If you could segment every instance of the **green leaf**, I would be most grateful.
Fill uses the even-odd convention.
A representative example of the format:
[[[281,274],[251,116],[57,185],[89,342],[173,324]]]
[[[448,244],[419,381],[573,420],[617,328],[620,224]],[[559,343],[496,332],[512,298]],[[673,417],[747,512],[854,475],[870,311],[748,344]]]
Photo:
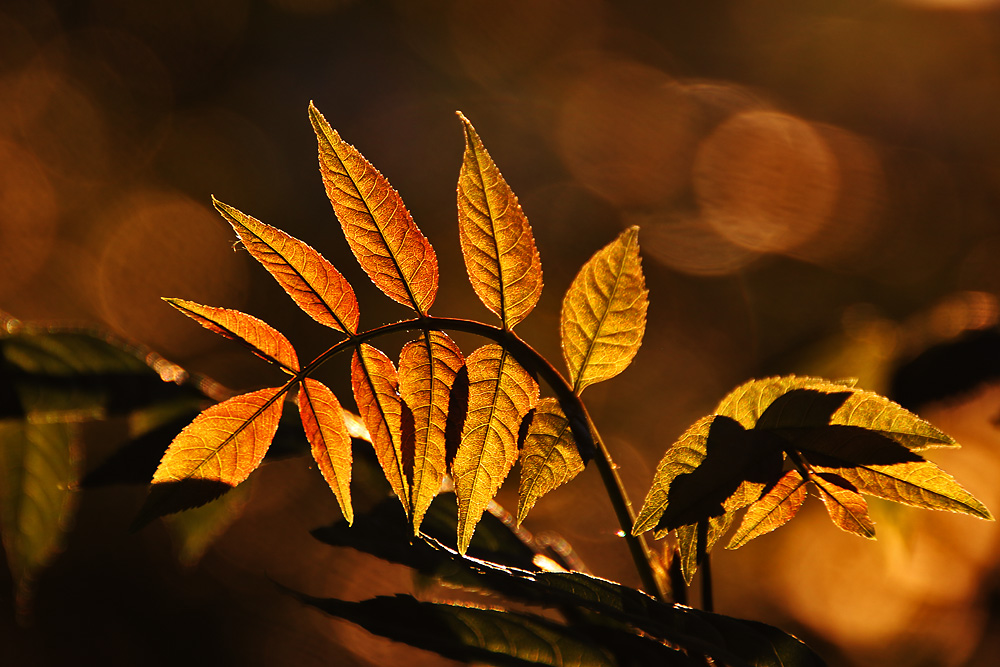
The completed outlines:
[[[535,405],[538,399],[538,386],[534,378],[517,363],[506,349],[498,345],[492,344],[478,348],[467,359],[469,394],[468,410],[459,447],[452,465],[452,473],[459,505],[458,542],[459,551],[465,553],[481,515],[495,495],[518,457],[517,440],[522,419]]]
[[[854,486],[838,475],[827,472],[820,472],[813,476],[811,480],[820,491],[820,497],[833,523],[843,530],[870,539],[875,539],[875,529],[874,524],[869,515],[867,503]]]
[[[165,518],[178,550],[178,559],[182,566],[191,567],[197,564],[213,542],[219,537],[241,516],[250,496],[251,486],[249,481],[202,506],[184,511]]]
[[[748,381],[731,392],[723,399],[715,410],[716,414],[724,415],[736,420],[747,429],[752,429],[757,425],[758,421],[776,399],[789,392],[798,389],[812,389],[817,392],[838,393],[849,391],[852,384],[833,382],[821,378],[790,376],[774,377]],[[800,418],[799,410],[792,410],[788,419],[794,426]],[[776,420],[764,426],[771,428],[777,428],[782,422]]]
[[[417,340],[405,344],[400,354],[399,379],[399,394],[412,413],[414,422],[413,467],[410,491],[413,511],[413,535],[418,534],[424,514],[441,487],[447,469],[447,436],[452,389],[459,372],[466,363],[456,343],[442,331],[427,331]]]
[[[511,329],[537,305],[542,289],[542,274],[540,260],[528,221],[511,189],[503,178],[472,125],[465,116],[458,112],[464,130],[466,146],[458,183],[458,211],[460,238],[464,258],[470,280],[481,301],[500,318],[505,329]]]
[[[336,497],[345,518],[350,524],[353,520],[353,512],[350,490],[352,463],[351,437],[345,422],[344,412],[336,397],[328,387],[311,378],[303,378],[298,397],[298,405],[304,431],[310,444],[311,452],[324,478]]]
[[[727,546],[726,549],[737,549],[753,539],[776,529],[794,518],[807,496],[805,482],[798,471],[790,470],[766,493],[757,501],[749,506],[739,527]]]
[[[638,227],[630,227],[610,244],[596,253],[584,266],[573,281],[563,300],[561,319],[561,343],[574,391],[577,395],[590,385],[616,376],[630,364],[641,344],[646,322],[647,298],[637,239]]]
[[[409,596],[379,597],[359,602],[315,598],[301,594],[295,594],[302,602],[314,606],[331,615],[354,622],[372,633],[438,653],[454,660],[512,666],[545,665],[556,667],[583,667],[612,666],[616,664],[609,653],[593,643],[582,633],[540,617],[511,611],[417,601]]]
[[[80,455],[75,426],[63,423],[36,424],[3,419],[0,423],[0,528],[10,570],[15,585],[18,605],[25,611],[30,600],[32,583],[38,573],[48,565],[60,550],[75,511],[75,487],[78,479]]]
[[[573,436],[569,420],[560,407],[558,400],[544,397],[536,406],[521,453],[521,479],[517,515],[517,525],[521,524],[527,514],[541,496],[571,480],[585,468]]]

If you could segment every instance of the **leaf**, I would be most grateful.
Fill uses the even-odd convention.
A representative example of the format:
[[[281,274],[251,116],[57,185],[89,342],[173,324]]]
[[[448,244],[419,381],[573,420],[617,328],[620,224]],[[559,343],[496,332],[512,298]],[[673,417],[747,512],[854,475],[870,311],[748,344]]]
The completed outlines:
[[[251,486],[249,481],[200,507],[198,507],[165,517],[178,550],[178,560],[183,567],[193,567],[199,562],[211,544],[225,532],[233,522],[239,518],[249,500]]]
[[[765,494],[748,508],[739,527],[726,547],[728,549],[737,549],[756,537],[763,535],[776,529],[794,518],[807,496],[805,482],[800,474],[795,470],[790,470]]]
[[[569,481],[583,470],[584,466],[573,437],[569,421],[554,398],[544,398],[537,404],[521,454],[521,480],[516,524],[521,524],[528,512],[541,496]]]
[[[26,613],[31,593],[32,583],[37,574],[48,565],[63,546],[63,540],[75,513],[75,487],[78,479],[80,455],[75,426],[63,423],[37,424],[4,419],[0,424],[0,528],[19,607]]]
[[[771,377],[747,382],[730,392],[720,403],[714,413],[729,417],[738,421],[747,429],[753,429],[764,414],[775,400],[787,393],[797,389],[811,389],[819,391],[842,393],[851,389],[849,385],[829,381],[821,378],[789,375],[781,377]],[[782,423],[776,420],[765,425],[769,428],[778,428]]]
[[[580,394],[587,386],[616,376],[628,366],[640,347],[646,323],[647,294],[638,251],[638,227],[633,226],[621,233],[617,239],[594,255],[576,276],[563,300],[561,319],[561,339],[563,352],[575,393]]]
[[[425,512],[439,491],[447,470],[446,461],[447,448],[446,437],[452,388],[459,372],[465,363],[462,353],[455,342],[443,332],[427,331],[417,340],[405,344],[400,354],[399,377],[399,394],[412,412],[414,423],[414,447],[412,481],[410,492],[413,511],[413,534],[417,536]]]
[[[301,309],[319,323],[349,334],[356,334],[359,318],[359,307],[352,288],[345,278],[318,252],[303,242],[232,207],[213,198],[214,206],[233,227],[248,251],[275,279]]]
[[[528,315],[538,302],[542,288],[542,269],[530,226],[513,192],[502,176],[472,125],[461,112],[457,112],[463,126],[466,145],[458,183],[458,214],[461,245],[469,277],[476,293],[488,309],[499,316],[505,329],[511,329]]]
[[[311,102],[309,115],[318,140],[320,169],[327,194],[355,257],[376,286],[389,297],[425,315],[435,299],[438,283],[437,259],[433,248],[413,221],[400,196],[383,176],[352,146],[341,139]]]
[[[523,418],[538,400],[538,385],[528,372],[523,369],[502,346],[491,344],[479,348],[468,357],[469,399],[468,410],[460,444],[452,468],[459,508],[458,549],[463,554],[467,549],[476,525],[489,502],[496,494],[518,456],[517,443],[518,431]]]
[[[359,413],[371,436],[372,444],[381,467],[393,491],[398,497],[408,518],[412,516],[408,480],[406,472],[402,425],[404,405],[398,391],[398,376],[392,361],[376,348],[363,343],[356,351],[352,360],[352,386]]]
[[[329,614],[354,622],[372,633],[438,653],[454,660],[512,666],[545,665],[556,667],[571,667],[611,666],[616,664],[611,656],[580,633],[541,617],[510,611],[417,601],[410,596],[378,597],[359,602],[317,598],[295,593],[301,601],[316,607]]]
[[[994,519],[986,507],[957,483],[952,476],[892,439],[858,427],[842,426],[831,426],[814,432],[811,438],[801,440],[799,446],[815,471],[835,473],[853,485],[862,493],[917,507],[966,513],[988,520]]]
[[[291,371],[299,371],[299,365],[296,352],[286,337],[268,324],[254,317],[236,310],[200,305],[193,302],[175,298],[164,298],[165,301],[209,330],[221,335],[226,338],[240,342],[261,358]]]
[[[353,511],[350,492],[352,465],[351,437],[345,424],[344,411],[332,391],[320,382],[306,377],[299,386],[298,405],[304,430],[311,447],[311,453],[327,483],[336,496],[342,512],[349,524],[353,522]]]
[[[821,472],[812,477],[812,481],[820,491],[820,497],[833,523],[844,531],[856,534],[869,539],[875,539],[875,527],[868,513],[867,503],[864,499],[851,484],[838,475],[826,472]]]

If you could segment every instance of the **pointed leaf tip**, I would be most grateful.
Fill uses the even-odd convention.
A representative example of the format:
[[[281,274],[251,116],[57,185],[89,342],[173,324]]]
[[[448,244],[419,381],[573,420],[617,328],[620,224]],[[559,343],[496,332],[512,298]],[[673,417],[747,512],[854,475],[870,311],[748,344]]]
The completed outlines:
[[[298,406],[303,427],[311,448],[311,452],[324,478],[338,500],[343,516],[350,526],[353,522],[353,511],[350,492],[350,485],[353,461],[351,439],[345,420],[344,412],[336,397],[328,387],[311,378],[306,378],[301,383],[298,398]]]

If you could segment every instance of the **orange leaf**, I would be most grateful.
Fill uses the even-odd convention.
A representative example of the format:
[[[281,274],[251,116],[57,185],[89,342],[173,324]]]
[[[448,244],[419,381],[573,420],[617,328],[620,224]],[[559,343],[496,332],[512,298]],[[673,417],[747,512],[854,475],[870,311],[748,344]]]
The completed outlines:
[[[252,471],[258,467],[271,443],[279,421],[283,404],[279,396],[280,388],[269,388],[236,396],[206,409],[176,436],[164,455],[152,479],[153,483],[177,481],[192,478],[216,481],[235,486],[247,478]]]
[[[285,336],[263,321],[240,311],[202,305],[193,302],[175,298],[164,298],[165,301],[209,330],[245,345],[257,356],[295,372],[299,371],[299,364],[295,350]]]
[[[414,535],[418,534],[423,515],[438,492],[446,471],[446,433],[450,395],[456,377],[465,362],[461,352],[456,343],[443,332],[429,331],[415,341],[407,343],[401,351],[399,369],[399,389],[401,396],[412,412],[414,420],[414,449],[411,493]]]
[[[318,139],[320,168],[326,191],[349,244],[360,264],[377,287],[392,299],[424,315],[435,299],[438,283],[437,259],[433,248],[413,221],[400,196],[383,176],[352,146],[344,142],[315,107],[310,103],[309,115]]]
[[[794,518],[806,498],[805,482],[797,471],[791,470],[786,472],[773,488],[749,507],[738,530],[729,543],[726,549],[737,549],[756,537],[763,535],[778,528]]]
[[[213,198],[214,206],[234,228],[249,253],[263,265],[302,310],[323,325],[351,334],[356,333],[359,317],[358,303],[350,284],[321,254],[308,245],[289,235]]]
[[[458,550],[464,554],[468,547],[477,523],[518,457],[517,439],[522,418],[535,406],[538,399],[538,385],[529,373],[518,364],[502,346],[491,344],[477,349],[467,359],[469,386],[469,404],[461,440],[452,468],[458,503]]]
[[[854,486],[835,473],[819,472],[812,475],[812,481],[820,491],[820,498],[824,504],[830,517],[834,524],[843,530],[870,539],[875,539],[875,529],[874,524],[869,515],[867,503]]]
[[[556,398],[543,398],[537,405],[521,452],[521,478],[517,516],[517,525],[521,524],[529,511],[541,496],[571,480],[585,468],[573,436],[570,422],[562,410]]]
[[[352,383],[355,398],[359,412],[370,434],[377,458],[392,489],[398,497],[408,517],[412,516],[403,444],[402,423],[404,406],[398,391],[398,376],[392,361],[376,348],[363,343],[355,353],[352,360]]]
[[[350,493],[352,461],[351,438],[345,420],[344,412],[339,402],[330,389],[316,380],[306,378],[301,382],[298,400],[299,410],[305,433],[310,444],[313,457],[325,479],[337,498],[343,514],[349,525],[353,523],[353,512]]]
[[[465,116],[458,112],[465,132],[466,146],[458,183],[458,206],[460,239],[466,266],[473,287],[480,299],[489,309],[500,317],[505,329],[511,329],[537,305],[542,289],[542,270],[529,223],[511,189],[503,178],[472,125]]]

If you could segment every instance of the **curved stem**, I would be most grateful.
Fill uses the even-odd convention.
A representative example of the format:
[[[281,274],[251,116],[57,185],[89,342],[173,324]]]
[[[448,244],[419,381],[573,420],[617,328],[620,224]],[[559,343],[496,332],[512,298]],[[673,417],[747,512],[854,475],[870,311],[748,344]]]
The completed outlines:
[[[380,326],[355,335],[334,345],[322,353],[294,376],[287,386],[303,378],[329,359],[366,341],[395,332],[429,329],[459,331],[484,337],[503,345],[525,369],[537,374],[552,389],[569,420],[576,441],[583,457],[593,456],[644,588],[661,599],[667,599],[665,578],[656,576],[654,565],[658,560],[643,536],[632,536],[635,514],[617,467],[582,401],[559,371],[544,357],[510,330],[471,320],[427,315]]]

